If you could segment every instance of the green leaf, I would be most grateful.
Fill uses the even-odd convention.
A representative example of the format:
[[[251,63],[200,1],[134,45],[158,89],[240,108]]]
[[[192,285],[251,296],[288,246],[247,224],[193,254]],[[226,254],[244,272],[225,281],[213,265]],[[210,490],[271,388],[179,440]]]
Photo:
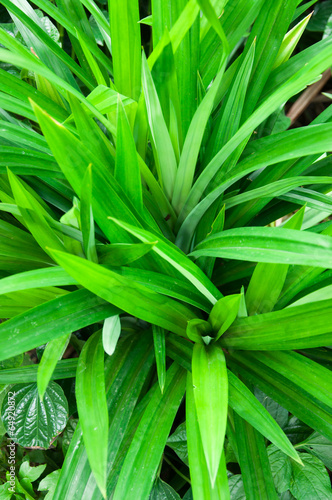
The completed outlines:
[[[332,498],[332,494],[330,481],[328,473],[323,464],[318,458],[305,454],[301,454],[301,458],[305,467],[303,467],[295,463],[292,463],[292,481],[289,489],[296,499],[306,498],[311,500],[327,500]]]
[[[198,4],[199,4],[201,8],[203,13],[224,44],[224,50],[228,53],[228,44],[223,30],[219,19],[214,9],[209,0],[198,0]],[[219,9],[222,11],[223,6],[226,4],[226,0],[222,0],[221,5],[218,5]]]
[[[253,111],[270,73],[284,36],[292,19],[298,0],[293,0],[288,3],[286,9],[283,0],[278,0],[269,4],[264,4],[264,8],[261,9],[249,36],[247,45],[249,46],[256,37],[257,41],[255,59],[252,74],[246,97],[245,108],[243,114],[243,119],[247,119],[250,115],[252,116]],[[247,51],[246,45],[244,53]]]
[[[202,101],[195,114],[190,124],[185,140],[176,176],[172,201],[172,204],[178,214],[191,189],[194,177],[196,164],[207,123],[211,113],[218,89],[224,74],[227,54],[223,51],[223,56],[220,65],[219,71],[210,89]]]
[[[1,120],[2,137],[17,146],[22,145],[30,149],[34,149],[43,153],[49,154],[50,150],[44,137],[38,134],[34,131],[24,127],[20,126],[15,123],[11,123]]]
[[[51,250],[51,252],[56,261],[61,262],[61,266],[80,283],[99,296],[139,318],[185,336],[185,330],[187,321],[193,317],[193,313],[187,308],[181,304],[171,299],[164,297],[142,285],[138,284],[127,278],[86,260],[75,256]]]
[[[313,347],[318,347],[329,344],[332,338],[331,331],[331,327],[328,321],[332,299],[319,301],[290,308],[279,311],[237,319],[225,334],[221,338],[221,344],[230,348],[249,350],[274,350],[303,349]]]
[[[312,15],[310,14],[304,18],[286,34],[279,49],[279,51],[276,57],[272,70],[288,60],[291,55],[295,49]]]
[[[116,149],[115,176],[116,180],[122,185],[126,194],[133,204],[139,213],[143,212],[142,188],[140,171],[138,161],[136,147],[129,123],[121,100],[118,97],[117,118],[117,138]]]
[[[45,32],[43,24],[28,2],[21,0],[18,6],[8,0],[4,0],[5,5],[11,13],[15,15],[15,23],[19,29],[25,42],[28,47],[32,47],[37,57],[55,73],[72,85],[77,88],[77,85],[71,71],[80,78],[82,82],[90,88],[93,86],[93,81],[87,73]],[[19,47],[18,41],[9,40],[5,38],[2,42],[4,46],[11,48],[16,52],[23,53],[23,46]],[[4,32],[1,37],[4,38]]]
[[[46,286],[56,286],[76,284],[76,281],[72,278],[63,270],[59,267],[53,267],[51,268],[44,268],[11,275],[1,279],[0,282],[0,294],[5,294],[17,291]]]
[[[94,106],[102,113],[111,113],[117,109],[118,103],[118,99],[120,98],[124,107],[135,102],[127,96],[120,94],[112,88],[107,87],[103,85],[98,85],[87,97],[88,102],[89,102]],[[89,115],[92,112],[88,109],[86,111]]]
[[[154,484],[151,492],[149,498],[149,500],[181,500],[181,498],[177,492],[168,484],[163,481],[159,478],[157,478]]]
[[[87,258],[93,262],[98,263],[98,258],[96,249],[95,234],[95,229],[92,206],[91,204],[92,190],[91,167],[88,167],[85,174],[82,186],[81,193],[80,218],[83,240],[84,251]]]
[[[62,470],[58,469],[52,472],[40,481],[38,488],[38,491],[43,491],[48,490],[48,492],[46,495],[44,500],[52,500],[55,490],[61,471]]]
[[[116,0],[109,2],[109,8],[112,44],[112,56],[115,84],[119,92],[137,101],[140,93],[141,67],[141,43],[139,19],[139,8],[137,0]]]
[[[277,500],[278,497],[274,485],[266,448],[263,436],[259,433],[249,424],[236,414],[234,414],[235,430],[238,449],[242,451],[239,454],[239,462],[241,469],[243,482],[247,500],[256,500],[260,499],[269,500]]]
[[[167,446],[173,449],[180,459],[188,466],[188,454],[187,441],[186,426],[186,422],[184,422],[178,426],[174,433],[170,435],[167,441]]]
[[[161,396],[159,388],[154,393],[149,403],[146,408],[133,439],[123,464],[114,494],[114,500],[122,500],[129,490],[133,496],[140,498],[146,498],[152,489],[153,483],[166,442],[170,430],[177,411],[184,394],[185,386],[185,371],[174,362],[167,372],[166,382],[164,392]],[[144,474],[140,473],[144,470]],[[167,413],[165,410],[167,406]]]
[[[302,231],[300,232],[292,229],[261,227],[246,227],[227,230],[212,236],[197,245],[190,256],[195,257],[207,256],[227,258],[241,260],[287,264],[297,264],[310,265],[327,268],[332,268],[332,241],[330,237]],[[329,261],[330,251],[331,256]]]
[[[277,423],[274,417],[269,414],[243,382],[231,372],[228,369],[229,387],[229,404],[233,410],[273,443],[281,450],[296,461],[300,461],[298,455],[286,436]]]
[[[299,460],[298,455],[286,436],[275,420],[241,380],[228,369],[229,396],[229,406],[241,416],[245,420],[246,420],[262,434],[277,446],[285,453],[295,460]],[[167,354],[189,371],[191,370],[192,345],[183,339],[169,336],[167,346]]]
[[[24,383],[37,382],[37,377],[38,365],[31,365],[29,366],[23,366],[19,368],[12,368],[0,370],[0,384],[15,384]],[[56,366],[51,376],[51,380],[61,379],[74,378],[76,374],[77,363],[77,359],[73,358],[59,361]]]
[[[314,31],[323,32],[330,15],[330,1],[329,1],[321,3],[315,6],[314,14],[310,22],[308,27],[308,31]]]
[[[37,480],[41,475],[44,471],[46,467],[46,463],[42,465],[31,467],[28,461],[24,461],[21,465],[19,470],[19,474],[18,474],[20,479],[27,479],[31,482],[33,482]]]
[[[277,109],[281,105],[291,96],[302,90],[304,86],[311,82],[320,72],[317,73],[318,67],[323,63],[321,71],[325,69],[328,64],[321,52],[318,56],[318,60],[313,57],[305,68],[297,73],[284,84],[273,94],[262,103],[232,138],[217,154],[210,162],[196,181],[194,185],[183,209],[180,217],[181,223],[194,208],[198,210],[196,206],[210,181],[218,171],[220,167],[239,144],[252,133],[256,126],[269,116],[273,110]],[[210,193],[211,204],[216,198],[216,193],[219,190],[215,190],[213,195]],[[302,133],[301,149],[309,143],[305,142]],[[220,190],[219,195],[227,188],[223,186]],[[292,137],[294,131],[288,131],[289,137]],[[309,126],[304,129],[309,134]],[[331,56],[331,48],[325,50],[327,50]],[[260,167],[255,165],[252,171]],[[294,156],[294,143],[292,149]],[[241,177],[247,173],[242,172]],[[190,223],[187,218],[187,225]],[[324,152],[330,148],[328,146]],[[300,152],[298,156],[303,156]],[[284,153],[284,148],[281,149]]]
[[[42,401],[47,387],[51,379],[54,370],[59,359],[61,359],[65,351],[70,339],[71,333],[50,341],[47,345],[43,353],[42,357],[38,366],[38,370],[37,383],[39,396]]]
[[[209,142],[206,157],[209,160],[224,146],[238,130],[241,122],[241,116],[244,104],[249,81],[254,60],[256,42],[255,38],[250,48],[243,60],[232,83],[231,88],[217,124],[216,124]],[[224,178],[226,172],[233,167],[247,142],[247,138],[243,142],[226,161],[223,170],[218,173],[213,181],[213,186],[217,187]]]
[[[151,250],[157,253],[160,257],[168,262],[184,276],[214,305],[221,294],[218,290],[197,266],[186,257],[175,245],[168,241],[167,243],[162,239],[156,240],[155,236],[147,231],[132,226],[122,221],[113,219],[119,226],[125,228],[130,233],[145,243],[155,243]]]
[[[82,51],[86,59],[88,65],[95,79],[98,84],[106,85],[106,81],[102,72],[97,62],[94,58],[88,47],[86,45],[84,41],[81,36],[77,32],[77,37]]]
[[[112,355],[116,348],[117,343],[121,333],[121,324],[119,315],[115,315],[111,317],[106,319],[105,319],[102,331],[102,335],[103,347],[105,351],[108,355]]]
[[[8,171],[8,176],[13,194],[15,198],[15,200],[24,220],[32,234],[41,247],[45,250],[47,242],[53,245],[56,249],[65,250],[64,245],[58,236],[49,225],[45,217],[48,215],[31,193],[29,193],[22,183],[12,172]]]
[[[186,404],[186,425],[188,444],[188,453],[191,481],[192,491],[195,498],[203,498],[207,500],[218,500],[221,498],[229,500],[228,480],[227,479],[225,458],[223,452],[220,460],[219,469],[214,486],[212,486],[210,479],[210,475],[204,451],[199,425],[194,397],[193,381],[190,373],[188,370],[187,377]]]
[[[310,394],[315,397],[331,408],[332,404],[329,394],[332,389],[332,375],[330,370],[310,359],[298,353],[290,351],[275,351],[273,352],[266,351],[254,353],[254,357],[269,367],[277,371],[282,375],[288,378],[288,380],[293,382]]]
[[[175,298],[192,305],[206,312],[209,312],[211,308],[210,302],[190,283],[186,280],[182,280],[181,278],[176,278],[176,282],[173,277],[164,274],[140,269],[122,267],[121,269],[113,269],[118,273],[146,286],[147,288],[167,296]]]
[[[229,479],[229,484],[231,499],[234,500],[246,500],[246,498],[242,479],[242,475],[237,474],[232,476]]]
[[[83,435],[84,443],[90,465],[98,486],[104,497],[106,497],[107,462],[108,440],[108,427],[109,425],[107,403],[105,389],[104,366],[104,352],[100,332],[97,332],[90,337],[84,346],[78,361],[76,381],[76,396],[78,412]]]
[[[124,266],[132,263],[139,259],[151,251],[155,243],[130,244],[121,243],[109,245],[98,245],[97,248],[99,259],[101,264],[108,266]]]
[[[274,307],[279,297],[281,291],[284,285],[289,266],[286,264],[272,264],[258,263],[250,280],[246,295],[246,303],[248,312],[250,315],[270,312]],[[301,208],[284,226],[285,228],[301,230],[304,212],[304,208]]]
[[[284,408],[274,401],[269,397],[263,393],[259,388],[255,388],[254,393],[257,398],[267,410],[269,413],[282,429],[284,429],[288,422],[289,416],[289,412]]]
[[[119,312],[117,308],[107,303],[87,290],[78,290],[40,305],[11,319],[0,324],[0,335],[4,346],[0,355],[0,359],[6,359],[10,357],[32,349],[48,342],[53,339],[58,338],[68,333],[68,331],[74,331],[107,318]]]
[[[213,331],[210,323],[206,321],[201,319],[196,318],[191,320],[187,322],[187,328],[186,332],[189,339],[202,345],[203,341],[209,344],[211,340],[215,334]]]
[[[241,294],[234,294],[236,295],[231,295],[221,298],[213,307],[209,316],[209,321],[211,324],[213,329],[217,334],[214,340],[218,340],[221,336],[231,325],[235,320],[238,314],[241,298]]]
[[[19,471],[18,476],[19,477],[15,479],[18,487],[17,491],[25,494],[26,498],[30,500],[33,497],[28,493],[34,494],[34,489],[31,483],[39,478],[39,477],[44,471],[46,467],[46,464],[34,467],[30,466],[28,461],[24,461],[21,465]]]
[[[227,412],[228,402],[228,386],[226,366],[224,355],[222,349],[216,345],[206,346],[199,344],[195,344],[193,352],[192,365],[192,379],[195,403],[200,432],[202,437],[202,443],[207,463],[212,486],[214,486],[220,463],[226,429]]]
[[[317,398],[312,396],[304,389],[292,381],[280,374],[276,371],[261,363],[255,357],[250,359],[247,352],[244,356],[238,351],[232,353],[232,356],[227,359],[229,365],[234,368],[249,382],[257,386],[274,400],[291,412],[309,426],[327,437],[331,439],[332,412],[331,408]],[[284,432],[288,432],[287,426]],[[307,428],[309,434],[311,428]]]
[[[306,439],[297,445],[295,446],[299,449],[303,449],[307,452],[315,456],[320,459],[330,471],[332,467],[332,462],[331,441],[324,436],[318,433],[319,432],[315,432]]]
[[[165,337],[165,333],[164,329],[154,325],[152,325],[155,355],[157,368],[158,379],[161,392],[163,393],[165,385],[166,377],[166,354]]]
[[[152,15],[151,15],[149,16],[148,16],[144,18],[139,21],[141,24],[145,24],[149,26],[152,26]]]
[[[118,459],[118,451],[121,456],[121,465],[132,438],[133,429],[135,430],[146,406],[145,402],[138,413],[138,419],[132,427],[127,428],[131,417],[135,420],[137,413],[134,409],[144,384],[153,364],[153,355],[150,332],[142,332],[138,335],[134,335],[119,342],[118,347],[112,357],[108,357],[105,364],[105,374],[110,423],[108,447],[109,451],[108,458],[108,477],[107,481],[108,497],[113,491],[119,474]],[[101,500],[102,496],[98,488],[90,467],[83,442],[81,426],[78,424],[68,450],[53,500],[70,500],[76,496],[83,496],[84,492],[89,491],[90,500]],[[80,471],[80,483],[72,482],[72,472],[77,466]],[[156,388],[160,395],[160,389]]]
[[[280,494],[288,490],[290,486],[291,482],[292,474],[292,469],[291,462],[286,455],[273,445],[270,445],[267,449],[268,456],[276,490]]]
[[[35,151],[24,148],[0,146],[0,173],[6,173],[7,167],[16,174],[21,175],[37,174],[41,177],[54,177],[61,178],[63,175],[53,158],[48,154]]]
[[[53,381],[48,386],[45,392],[43,401],[40,400],[36,383],[28,384],[21,384],[13,386],[2,406],[1,413],[1,417],[10,436],[19,444],[24,447],[35,447],[48,448],[57,436],[65,428],[68,416],[68,405],[67,400],[61,387]],[[15,420],[14,425],[12,417],[13,403],[14,401]],[[11,401],[8,396],[13,396]]]
[[[0,370],[6,370],[19,367],[22,364],[24,357],[23,353],[21,354],[5,360],[2,360],[0,363]]]
[[[170,201],[173,194],[174,184],[176,176],[177,167],[176,160],[172,144],[166,124],[163,115],[157,93],[145,56],[143,51],[142,60],[142,80],[150,130],[154,146],[154,152],[159,176],[165,193]]]

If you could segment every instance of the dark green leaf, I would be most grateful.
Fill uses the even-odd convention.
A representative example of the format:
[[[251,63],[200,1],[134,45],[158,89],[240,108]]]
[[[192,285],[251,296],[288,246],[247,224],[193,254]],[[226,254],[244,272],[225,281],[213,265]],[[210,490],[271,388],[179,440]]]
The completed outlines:
[[[304,498],[311,500],[327,500],[332,498],[331,486],[329,476],[322,462],[316,457],[306,454],[301,454],[301,458],[303,462],[304,467],[292,462],[292,481],[290,487],[291,492],[297,500]]]
[[[163,481],[159,478],[157,478],[154,484],[151,492],[149,498],[149,500],[181,500],[181,498],[177,492],[168,484]]]
[[[62,432],[66,424],[68,416],[68,403],[61,387],[54,382],[51,382],[45,392],[43,401],[40,400],[36,383],[15,385],[11,389],[2,407],[2,418],[8,433],[19,444],[24,447],[35,447],[48,448],[57,436],[58,434]],[[13,411],[16,413],[13,421]]]

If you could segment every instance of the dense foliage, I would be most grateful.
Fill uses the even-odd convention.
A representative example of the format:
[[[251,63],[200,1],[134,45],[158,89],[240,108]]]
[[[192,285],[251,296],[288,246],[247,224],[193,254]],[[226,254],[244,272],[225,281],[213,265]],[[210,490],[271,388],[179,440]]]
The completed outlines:
[[[310,7],[317,2],[293,0],[151,0],[151,6],[132,0],[33,0],[1,0],[0,51],[0,318],[1,471],[0,499],[97,500],[104,498],[116,500],[331,499],[332,443],[332,220],[332,155],[332,106],[325,105],[309,124],[304,120],[294,127],[284,111],[332,65],[332,1],[319,2],[311,19]]]

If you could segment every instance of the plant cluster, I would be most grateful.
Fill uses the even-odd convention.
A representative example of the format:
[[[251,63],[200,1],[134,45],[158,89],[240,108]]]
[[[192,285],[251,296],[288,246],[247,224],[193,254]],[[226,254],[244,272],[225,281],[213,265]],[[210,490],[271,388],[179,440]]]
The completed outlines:
[[[218,500],[331,499],[332,443],[332,327],[332,200],[332,104],[307,123],[293,129],[284,108],[332,66],[332,1],[319,2],[311,19],[310,7],[317,1],[281,0],[151,0],[151,8],[134,0],[42,0],[1,0],[4,22],[0,26],[0,318],[1,473],[0,499],[95,500]],[[15,486],[11,486],[9,438],[15,444]]]

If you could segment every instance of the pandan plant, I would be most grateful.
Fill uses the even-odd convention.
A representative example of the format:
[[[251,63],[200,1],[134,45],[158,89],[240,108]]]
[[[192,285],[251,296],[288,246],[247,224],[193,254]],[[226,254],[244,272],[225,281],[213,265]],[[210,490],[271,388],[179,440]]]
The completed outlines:
[[[328,470],[332,470],[332,282],[331,195],[332,106],[328,106],[308,124],[292,127],[286,111],[294,100],[332,66],[332,38],[328,27],[316,43],[303,43],[313,1],[285,0],[152,0],[151,5],[133,0],[33,0],[1,0],[3,21],[0,28],[0,223],[1,365],[2,433],[23,451],[14,490],[10,489],[10,467],[0,491],[1,498],[40,498],[45,489],[49,500],[155,500],[170,499],[219,500],[332,499]],[[48,468],[35,468],[34,449],[40,449]],[[62,458],[53,459],[56,449]]]

